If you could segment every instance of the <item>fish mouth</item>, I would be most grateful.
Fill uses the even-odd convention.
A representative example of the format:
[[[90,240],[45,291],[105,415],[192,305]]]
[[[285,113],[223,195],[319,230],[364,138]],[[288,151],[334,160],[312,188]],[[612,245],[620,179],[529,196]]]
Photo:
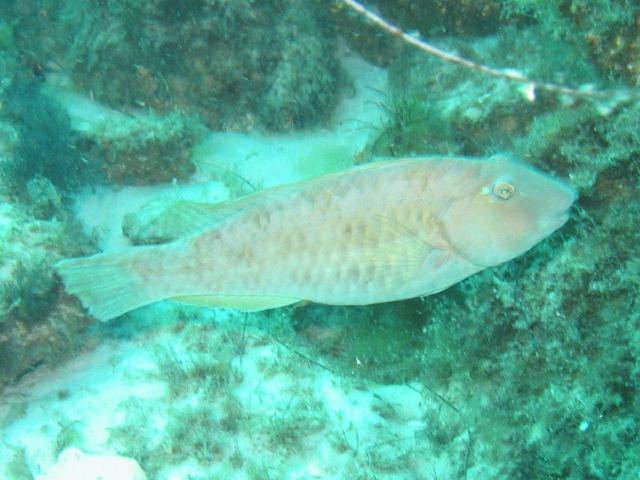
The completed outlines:
[[[555,202],[555,212],[558,212],[544,219],[541,226],[551,232],[561,227],[566,223],[570,216],[570,211],[571,207],[578,197],[576,190],[563,184],[563,189],[558,192],[559,194]]]
[[[567,210],[553,217],[548,218],[543,221],[541,226],[545,229],[549,231],[554,231],[558,229],[564,225],[569,218],[569,214]]]
[[[568,211],[573,204],[577,200],[578,196],[577,191],[573,188],[569,186],[565,186],[564,210],[563,213],[568,216]]]

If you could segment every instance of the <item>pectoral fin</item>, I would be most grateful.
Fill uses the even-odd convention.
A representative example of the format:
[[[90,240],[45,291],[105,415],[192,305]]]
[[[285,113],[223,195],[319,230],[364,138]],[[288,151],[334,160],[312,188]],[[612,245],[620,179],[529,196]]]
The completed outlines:
[[[435,264],[440,261],[442,252],[431,245],[417,233],[412,231],[402,224],[385,216],[379,216],[366,225],[363,238],[365,246],[369,246],[370,257],[366,260],[368,264],[375,266],[375,276],[381,283],[390,288],[395,288],[412,280],[423,267],[426,260]]]
[[[189,295],[187,296],[181,296],[170,298],[173,300],[199,306],[204,306],[214,308],[232,308],[247,312],[252,312],[285,306],[301,301],[299,299],[286,297],[276,296],[238,295]]]

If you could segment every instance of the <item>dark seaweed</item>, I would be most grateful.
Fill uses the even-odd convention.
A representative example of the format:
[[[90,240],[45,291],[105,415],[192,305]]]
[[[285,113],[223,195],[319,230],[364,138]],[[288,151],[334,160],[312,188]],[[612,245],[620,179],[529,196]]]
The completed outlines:
[[[59,105],[42,93],[39,81],[30,81],[23,83],[17,83],[7,90],[4,97],[4,113],[15,127],[19,138],[12,158],[0,167],[5,182],[14,190],[23,191],[28,181],[39,176],[47,178],[57,187],[64,191],[70,191],[89,181],[96,173],[83,159],[75,148],[76,136],[72,131],[69,117]]]

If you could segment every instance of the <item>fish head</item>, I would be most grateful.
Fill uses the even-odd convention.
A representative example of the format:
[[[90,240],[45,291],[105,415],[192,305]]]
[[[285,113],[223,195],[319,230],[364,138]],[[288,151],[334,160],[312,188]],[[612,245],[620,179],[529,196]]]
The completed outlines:
[[[460,190],[452,201],[442,220],[445,234],[453,250],[472,263],[481,266],[491,266],[499,264],[521,255],[564,224],[568,218],[568,210],[576,198],[576,192],[568,185],[506,155],[495,155],[487,160],[477,162],[472,171],[459,185]]]

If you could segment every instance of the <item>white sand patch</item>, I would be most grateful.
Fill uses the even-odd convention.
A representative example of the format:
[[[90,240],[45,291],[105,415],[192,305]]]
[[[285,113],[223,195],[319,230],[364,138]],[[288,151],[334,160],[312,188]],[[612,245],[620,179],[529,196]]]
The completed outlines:
[[[35,480],[147,480],[146,476],[135,460],[115,455],[88,455],[76,448],[70,448],[62,452],[57,463],[43,475],[38,475]]]
[[[63,82],[59,82],[54,78],[48,78],[48,84],[45,86],[44,93],[55,99],[67,112],[70,118],[72,128],[80,132],[88,132],[93,131],[107,121],[126,119],[128,116],[116,110],[103,105],[95,101],[91,98],[73,91],[68,80]]]
[[[435,468],[442,479],[467,446],[463,435],[453,452],[436,454],[422,438],[429,427],[424,414],[429,409],[438,409],[443,417],[453,413],[417,385],[379,385],[338,375],[302,358],[294,347],[287,348],[253,327],[242,327],[242,316],[228,311],[221,311],[216,321],[199,319],[178,330],[171,323],[131,341],[109,341],[53,371],[38,371],[26,376],[6,397],[10,402],[24,403],[23,415],[4,423],[0,464],[8,464],[17,448],[24,448],[26,463],[34,476],[51,469],[61,448],[76,447],[88,454],[129,456],[138,460],[149,478],[166,479],[208,478],[216,475],[237,479],[254,478],[261,471],[277,479],[352,478],[359,471],[374,471],[377,479],[416,478],[413,474],[431,475]],[[161,344],[175,352],[177,365],[201,365],[194,370],[203,379],[181,378],[179,373],[170,381],[181,382],[174,396],[165,373],[158,369],[156,350]],[[114,428],[127,424],[148,440],[122,444],[123,438],[112,438]],[[233,373],[227,383],[202,390],[223,364]],[[230,400],[236,403],[237,425],[228,428]],[[157,315],[160,309],[141,310],[131,321],[144,321],[144,316]],[[157,458],[137,458],[132,454],[148,448]],[[76,434],[65,438],[64,429],[73,428]],[[242,337],[243,349],[239,352],[234,343]],[[174,452],[191,444],[190,450],[179,455]],[[197,412],[197,417],[180,417],[191,411]],[[212,427],[200,427],[202,421],[211,421]],[[132,407],[129,399],[136,399],[136,407]],[[155,443],[164,445],[153,451]],[[212,366],[218,358],[222,364]]]
[[[132,395],[149,399],[156,398],[164,393],[164,385],[145,374],[154,367],[148,352],[126,342],[105,342],[95,350],[82,354],[55,370],[39,369],[25,377],[19,384],[9,388],[4,398],[11,405],[23,405],[26,410],[24,416],[3,429],[3,444],[2,455],[7,456],[13,452],[7,446],[25,449],[27,462],[34,475],[45,473],[48,468],[55,463],[62,436],[72,431],[81,432],[77,437],[84,451],[108,452],[109,429],[115,424],[121,403]],[[8,464],[8,458],[0,459],[0,464]]]

